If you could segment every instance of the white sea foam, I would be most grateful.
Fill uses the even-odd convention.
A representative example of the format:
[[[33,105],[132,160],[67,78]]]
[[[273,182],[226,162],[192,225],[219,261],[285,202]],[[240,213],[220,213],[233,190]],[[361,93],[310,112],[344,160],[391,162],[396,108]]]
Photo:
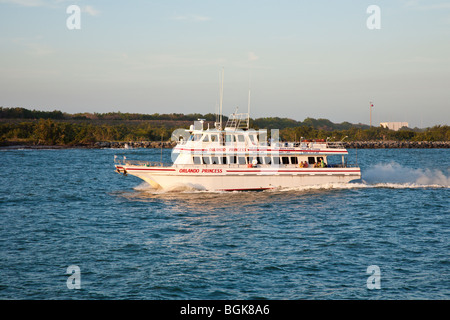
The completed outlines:
[[[426,168],[412,168],[406,167],[394,162],[386,164],[378,164],[362,172],[362,178],[365,183],[370,185],[392,187],[394,188],[399,187],[406,187],[410,188],[417,187],[441,187],[450,188],[450,168],[446,169],[447,173],[443,170]]]
[[[153,188],[150,184],[144,181],[145,182],[143,182],[137,186],[136,185],[133,189],[137,191],[151,191],[156,190],[158,189]]]
[[[197,187],[194,185],[181,185],[175,186],[170,189],[167,189],[155,188],[146,182],[142,182],[141,184],[133,188],[134,190],[153,194],[174,193],[185,193],[196,192],[194,193],[203,192],[212,192],[210,191],[204,190],[203,188]],[[221,193],[224,191],[213,191],[216,192]]]
[[[378,164],[362,171],[362,180],[348,183],[332,183],[320,185],[304,186],[292,188],[283,188],[279,191],[284,191],[297,190],[301,191],[327,189],[347,189],[370,188],[391,188],[395,189],[414,188],[450,188],[450,168],[443,170],[424,168],[412,168],[406,167],[394,162],[384,164]]]

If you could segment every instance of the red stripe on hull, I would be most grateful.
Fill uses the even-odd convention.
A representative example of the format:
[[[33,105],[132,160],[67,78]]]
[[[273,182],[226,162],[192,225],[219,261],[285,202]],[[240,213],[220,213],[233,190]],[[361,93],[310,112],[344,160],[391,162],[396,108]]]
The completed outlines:
[[[360,170],[337,171],[329,170],[227,170],[228,173],[244,173],[249,172],[260,173],[281,172],[285,173],[283,172],[290,173],[288,172],[301,173],[330,173],[328,172],[335,173],[349,173],[360,172]]]
[[[128,171],[172,171],[172,172],[177,170],[175,169],[162,169],[146,168],[124,168]]]
[[[274,189],[276,188],[250,188],[246,189],[218,189],[218,191],[261,191]]]
[[[267,149],[269,150],[261,149],[248,149],[244,151],[234,151],[234,153],[265,152],[273,152],[284,153],[282,152],[291,153],[326,153],[335,153],[348,154],[348,151],[336,150],[299,150],[291,149],[293,150],[285,149],[287,150],[277,149]],[[188,149],[180,148],[182,149],[177,149],[178,151],[199,152],[199,151],[204,152],[209,152],[209,150],[207,149]]]

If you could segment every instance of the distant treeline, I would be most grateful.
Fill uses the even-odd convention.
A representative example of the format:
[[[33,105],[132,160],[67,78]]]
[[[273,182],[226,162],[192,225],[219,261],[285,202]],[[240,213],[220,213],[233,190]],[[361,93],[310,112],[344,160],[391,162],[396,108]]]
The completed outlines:
[[[204,119],[212,125],[216,118],[215,114],[154,114],[150,115],[123,113],[117,112],[100,114],[96,113],[70,114],[54,111],[49,112],[16,108],[6,108],[0,107],[0,144],[22,143],[46,145],[90,145],[100,141],[152,141],[169,140],[173,131],[179,127],[187,128],[194,121],[200,118]],[[281,139],[285,141],[291,141],[303,139],[329,139],[333,141],[358,141],[381,140],[408,141],[450,141],[450,127],[445,125],[424,129],[418,129],[402,128],[399,132],[380,127],[371,127],[361,124],[352,124],[347,122],[336,124],[326,119],[317,119],[307,118],[303,122],[285,118],[272,117],[266,118],[251,119],[251,127],[255,129],[267,129],[270,135],[270,129],[279,129]],[[224,121],[228,120],[224,116]]]
[[[178,113],[166,114],[161,114],[157,113],[153,114],[124,113],[120,112],[98,113],[86,113],[68,114],[57,110],[53,111],[47,111],[31,110],[19,107],[11,108],[0,107],[0,118],[9,119],[42,119],[65,120],[160,120],[183,121],[194,121],[200,118],[210,121],[215,121],[215,114],[210,113],[205,115],[199,114],[187,114],[187,115]],[[226,120],[228,117],[222,117]]]
[[[140,120],[188,121],[191,122],[201,119],[211,122],[216,121],[216,115],[210,113],[202,115],[197,113],[191,114],[182,114],[178,113],[164,114],[155,113],[151,114],[125,113],[120,112],[98,113],[86,113],[68,114],[57,110],[53,111],[47,111],[31,110],[19,107],[13,108],[8,108],[0,107],[0,119],[42,119],[65,120],[102,120],[106,121],[119,120],[128,120],[126,121]],[[326,119],[320,119],[306,118],[303,122],[287,118],[271,117],[251,119],[251,124],[253,128],[281,129],[302,126],[308,126],[315,128],[322,129],[326,131],[337,130],[344,130],[356,127],[359,128],[368,128],[369,126],[362,124],[352,124],[348,122],[344,122],[339,124],[334,123]],[[226,122],[229,118],[223,115],[223,121]]]
[[[67,115],[60,111],[54,110],[56,111],[46,111],[30,110],[23,108],[15,107],[17,108],[8,108],[0,107],[0,119],[4,118],[5,119],[66,119]]]
[[[41,119],[37,121],[17,122],[0,122],[0,143],[7,144],[10,142],[19,142],[43,145],[66,145],[70,146],[83,145],[90,145],[100,141],[140,141],[145,140],[152,141],[169,140],[173,130],[163,126],[156,126],[143,122],[132,124],[118,124],[120,125],[81,123],[73,123],[62,121],[57,121],[50,119]]]
[[[317,138],[322,139],[330,139],[330,141],[371,141],[380,140],[403,141],[450,141],[450,126],[445,125],[443,126],[438,125],[430,128],[420,130],[418,129],[403,128],[397,131],[395,131],[382,127],[372,127],[365,129],[354,127],[343,130],[333,130],[329,131],[321,129],[317,129],[309,126],[304,126],[292,128],[287,128],[280,130],[280,135],[283,140],[290,141],[295,139],[297,141],[302,138],[309,139]]]

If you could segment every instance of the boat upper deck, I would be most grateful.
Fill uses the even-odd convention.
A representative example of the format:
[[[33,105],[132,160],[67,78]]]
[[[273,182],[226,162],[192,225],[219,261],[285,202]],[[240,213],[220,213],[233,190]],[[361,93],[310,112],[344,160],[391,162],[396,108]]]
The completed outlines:
[[[304,140],[293,142],[283,142],[278,139],[278,131],[272,132],[271,138],[267,139],[267,130],[224,130],[208,129],[206,130],[192,130],[188,140],[180,139],[174,151],[181,153],[223,153],[227,154],[244,153],[285,153],[306,154],[310,153],[333,154],[346,154],[348,153],[341,142],[334,142],[322,139],[310,140]]]

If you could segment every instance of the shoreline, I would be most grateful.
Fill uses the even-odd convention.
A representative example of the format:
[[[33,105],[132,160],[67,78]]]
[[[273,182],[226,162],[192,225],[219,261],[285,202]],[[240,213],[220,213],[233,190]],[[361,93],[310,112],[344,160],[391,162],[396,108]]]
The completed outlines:
[[[344,147],[348,149],[382,149],[415,148],[425,149],[440,148],[450,148],[450,141],[351,141],[347,142],[343,142]]]
[[[0,150],[29,149],[109,149],[113,149],[156,148],[173,148],[176,144],[176,142],[167,142],[145,141],[132,142],[128,141],[123,141],[119,142],[97,142],[93,144],[85,145],[35,145],[31,143],[19,143],[9,142],[4,145],[0,145]],[[347,149],[397,149],[401,148],[416,149],[450,148],[450,141],[349,141],[343,142],[343,146]]]

